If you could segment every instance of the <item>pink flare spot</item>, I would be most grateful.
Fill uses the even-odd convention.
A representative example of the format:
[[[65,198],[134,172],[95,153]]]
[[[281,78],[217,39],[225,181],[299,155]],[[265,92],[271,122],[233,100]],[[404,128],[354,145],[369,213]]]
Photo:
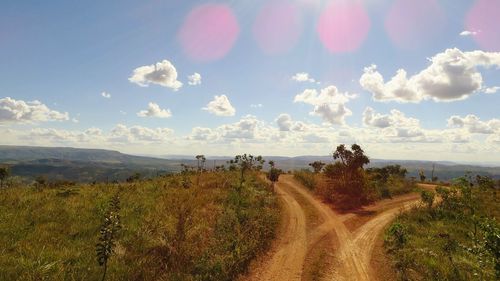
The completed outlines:
[[[302,20],[300,12],[296,5],[288,2],[280,1],[273,1],[273,2],[266,4],[259,13],[253,26],[253,34],[260,48],[267,54],[278,54],[287,52],[296,44],[302,31]]]
[[[496,0],[477,0],[469,12],[466,18],[466,30],[475,32],[474,39],[481,47],[489,51],[500,51],[500,1]]]
[[[362,3],[358,0],[351,0],[349,1],[332,1],[325,9],[320,16],[317,29],[320,39],[323,44],[330,52],[335,53],[351,52],[357,50],[364,41],[369,31],[371,25],[370,20]]]
[[[396,0],[390,9],[385,22],[385,28],[391,40],[399,47],[406,49],[413,49],[432,41],[440,32],[444,30],[445,16],[440,6],[436,0]]]
[[[183,49],[187,56],[194,60],[204,62],[217,60],[223,58],[233,47],[239,34],[239,25],[232,11],[228,6],[221,4],[204,4],[196,7],[189,13],[178,33],[178,38]]]

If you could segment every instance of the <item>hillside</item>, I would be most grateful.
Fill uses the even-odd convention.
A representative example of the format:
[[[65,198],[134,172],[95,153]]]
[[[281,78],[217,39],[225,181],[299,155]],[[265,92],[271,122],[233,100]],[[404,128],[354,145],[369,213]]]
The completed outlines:
[[[10,146],[0,145],[0,164],[9,164],[14,175],[30,178],[43,174],[53,179],[78,181],[82,182],[123,180],[132,174],[138,172],[145,176],[151,176],[160,173],[166,173],[177,172],[181,170],[181,164],[196,166],[195,156],[181,155],[162,156],[169,159],[147,156],[137,156],[125,154],[117,151],[100,149],[85,149],[65,147],[48,147]],[[419,170],[423,170],[429,180],[434,164],[434,174],[440,180],[447,181],[462,176],[466,173],[478,174],[500,179],[500,167],[490,167],[475,165],[466,165],[443,161],[435,162],[427,161],[371,159],[370,167],[379,167],[387,165],[399,164],[407,169],[410,176],[417,177]],[[308,164],[315,161],[329,163],[333,161],[332,156],[299,156],[295,157],[273,156],[264,156],[265,159],[274,160],[277,166],[286,171],[309,168]],[[206,167],[211,168],[217,165],[225,164],[232,157],[219,156],[207,157]]]

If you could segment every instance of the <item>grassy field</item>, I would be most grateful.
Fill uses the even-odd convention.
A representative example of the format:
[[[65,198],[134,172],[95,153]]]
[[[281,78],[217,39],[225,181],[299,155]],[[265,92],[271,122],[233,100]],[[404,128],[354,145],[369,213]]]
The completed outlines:
[[[439,201],[431,207],[432,193],[421,196],[427,203],[408,212],[401,214],[386,232],[385,247],[392,258],[401,280],[497,280],[500,276],[500,228],[498,222],[500,218],[500,192],[491,185],[486,187],[476,183],[472,188],[471,181],[466,178],[462,178],[451,187],[438,188]]]
[[[171,176],[123,184],[78,185],[66,188],[16,187],[0,190],[0,280],[100,280],[103,270],[97,262],[96,251],[100,227],[112,197],[119,196],[121,227],[108,267],[107,280],[231,280],[246,269],[251,259],[265,249],[272,238],[279,219],[277,200],[266,184],[251,175],[240,189],[236,172],[212,172],[202,174],[199,179],[196,174]]]

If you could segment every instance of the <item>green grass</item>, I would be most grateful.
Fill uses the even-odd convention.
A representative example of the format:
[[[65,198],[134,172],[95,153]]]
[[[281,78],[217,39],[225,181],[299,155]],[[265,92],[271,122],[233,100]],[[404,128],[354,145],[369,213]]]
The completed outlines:
[[[399,216],[386,233],[385,246],[393,260],[401,280],[495,280],[495,263],[498,263],[491,251],[487,251],[484,246],[485,232],[473,222],[481,222],[495,218],[497,222],[500,218],[500,209],[498,208],[500,200],[500,193],[493,189],[480,189],[476,187],[472,191],[472,200],[465,198],[464,191],[457,192],[457,198],[434,205],[431,209],[423,205]],[[474,215],[468,209],[468,203],[475,208]],[[399,229],[400,236],[394,234],[394,229]],[[497,248],[500,240],[498,236],[496,242]],[[454,205],[446,205],[446,202],[453,202]],[[402,241],[396,238],[403,237]]]
[[[253,175],[240,190],[234,187],[237,175],[228,172],[223,173],[209,173],[202,175],[199,186],[193,185],[187,189],[180,187],[187,178],[180,175],[127,184],[78,185],[67,189],[38,189],[31,187],[18,187],[0,190],[0,280],[99,280],[103,270],[97,263],[95,249],[99,234],[99,228],[110,198],[118,192],[120,197],[122,229],[115,248],[116,253],[110,259],[107,280],[230,280],[246,269],[251,259],[266,248],[269,242],[274,236],[274,231],[279,220],[279,213],[275,195]],[[196,183],[196,176],[192,175],[191,182]]]

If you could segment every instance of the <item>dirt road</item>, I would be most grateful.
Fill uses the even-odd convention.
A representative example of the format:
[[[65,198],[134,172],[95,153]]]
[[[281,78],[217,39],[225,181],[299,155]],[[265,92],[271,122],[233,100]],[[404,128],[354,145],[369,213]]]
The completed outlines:
[[[418,194],[410,194],[382,201],[363,210],[370,215],[360,215],[364,212],[342,214],[336,213],[327,205],[320,201],[290,175],[282,175],[275,188],[283,203],[283,224],[278,237],[268,257],[243,280],[308,280],[303,278],[304,265],[306,257],[315,251],[321,250],[318,245],[323,245],[328,242],[335,260],[334,265],[321,272],[320,280],[376,280],[373,273],[375,269],[371,268],[370,261],[375,244],[379,235],[398,213],[410,207],[418,202],[419,198]],[[319,221],[313,229],[307,229],[308,222],[305,213],[315,213]]]

